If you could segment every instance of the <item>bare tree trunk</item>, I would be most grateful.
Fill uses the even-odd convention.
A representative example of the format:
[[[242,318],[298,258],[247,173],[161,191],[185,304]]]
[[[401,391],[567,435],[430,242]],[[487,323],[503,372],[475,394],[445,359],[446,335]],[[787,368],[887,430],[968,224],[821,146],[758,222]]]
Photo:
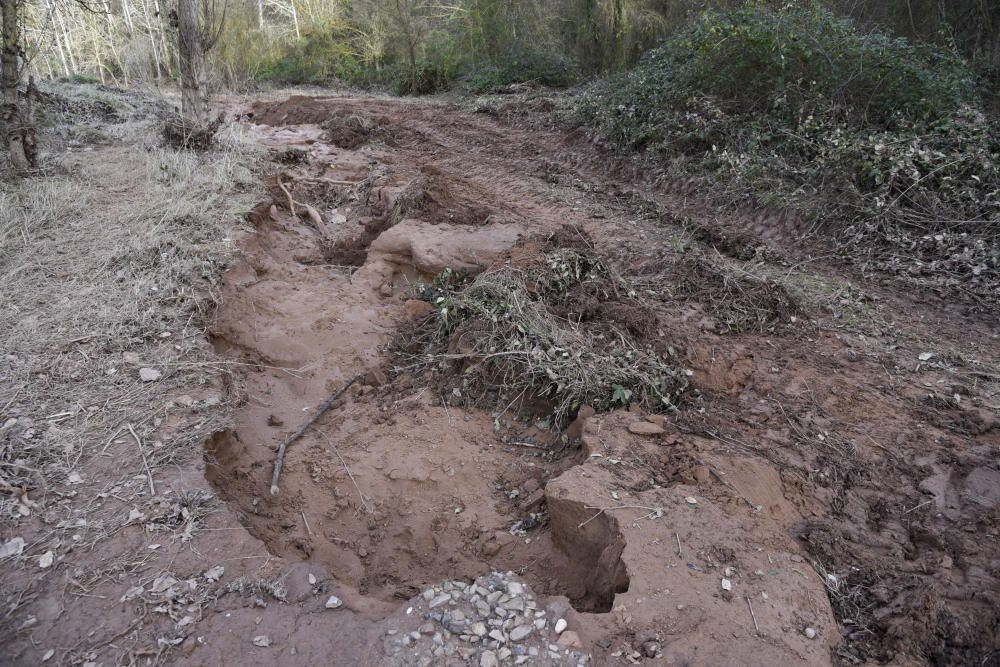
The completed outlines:
[[[66,77],[71,76],[71,70],[58,29],[53,32],[53,37],[62,63],[64,72]],[[52,2],[47,0],[46,5],[52,19],[54,28],[57,28],[57,21]]]
[[[6,139],[12,165],[17,172],[23,172],[35,167],[37,152],[35,129],[24,115],[18,89],[20,78],[18,59],[21,49],[19,33],[17,0],[0,0],[2,11],[2,57],[0,57],[0,79],[3,95],[2,117],[6,130]]]
[[[155,67],[156,77],[158,82],[162,75],[159,54],[146,0],[142,0],[142,8],[145,20]]]
[[[258,0],[257,4],[258,14],[258,29],[263,32],[264,28],[264,0]]]
[[[208,106],[205,76],[205,46],[199,18],[199,0],[178,0],[177,15],[178,39],[178,49],[181,77],[182,101],[182,114],[186,118],[203,124],[207,119]]]

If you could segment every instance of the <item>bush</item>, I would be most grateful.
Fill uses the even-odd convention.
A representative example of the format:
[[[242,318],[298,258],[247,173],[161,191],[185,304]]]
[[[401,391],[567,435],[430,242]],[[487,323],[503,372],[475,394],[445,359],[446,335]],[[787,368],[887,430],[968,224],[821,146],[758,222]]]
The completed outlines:
[[[364,74],[362,64],[353,49],[350,41],[337,25],[316,29],[289,43],[280,52],[264,61],[261,65],[258,75],[259,79],[286,84],[323,84],[336,80],[346,83],[352,83],[361,79]]]
[[[926,276],[1000,296],[1000,128],[976,109],[973,76],[955,55],[880,34],[859,32],[852,23],[815,6],[776,12],[751,6],[727,15],[709,13],[654,51],[633,71],[593,86],[585,95],[578,116],[619,148],[644,151],[675,176],[701,175],[723,198],[790,207],[827,224],[846,255],[868,257],[893,271],[910,276]]]
[[[507,57],[480,65],[471,67],[462,80],[462,87],[469,92],[476,94],[488,93],[494,90],[511,84],[531,82],[555,88],[568,87],[577,81],[577,67],[572,61],[562,55],[543,51],[516,51]]]

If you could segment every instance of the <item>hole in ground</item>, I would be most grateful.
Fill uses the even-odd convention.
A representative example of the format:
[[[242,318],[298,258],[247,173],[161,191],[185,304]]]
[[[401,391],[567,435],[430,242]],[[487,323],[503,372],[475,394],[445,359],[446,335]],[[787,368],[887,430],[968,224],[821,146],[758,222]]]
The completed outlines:
[[[244,525],[277,556],[316,562],[327,568],[336,579],[383,601],[407,599],[445,579],[471,580],[492,570],[515,571],[540,595],[565,595],[578,611],[610,612],[615,594],[628,589],[628,578],[620,556],[625,545],[616,523],[601,516],[573,534],[581,508],[567,502],[548,503],[543,488],[546,479],[573,465],[569,459],[554,462],[481,441],[494,440],[491,416],[472,411],[467,421],[449,408],[421,405],[417,413],[403,406],[391,419],[372,414],[370,405],[353,403],[335,410],[288,450],[279,495],[268,494],[275,445],[299,424],[276,425],[282,437],[238,429],[215,434],[206,444],[206,477],[222,498],[235,505]],[[517,522],[540,523],[524,532],[510,530]]]

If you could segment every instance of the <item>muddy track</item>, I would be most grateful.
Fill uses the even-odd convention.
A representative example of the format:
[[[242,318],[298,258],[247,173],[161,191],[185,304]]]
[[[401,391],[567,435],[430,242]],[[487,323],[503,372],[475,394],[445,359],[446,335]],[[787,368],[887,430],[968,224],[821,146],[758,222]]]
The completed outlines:
[[[350,98],[294,99],[255,104],[247,120],[259,141],[290,158],[278,171],[281,183],[247,221],[237,263],[229,269],[214,335],[217,353],[249,366],[227,389],[240,403],[233,428],[206,443],[207,477],[273,555],[325,567],[372,636],[386,637],[366,659],[385,664],[408,660],[386,632],[406,629],[405,601],[443,580],[469,581],[492,570],[516,572],[543,600],[568,600],[570,627],[595,665],[647,659],[661,664],[827,664],[840,661],[994,665],[998,655],[1000,473],[995,323],[957,319],[945,304],[918,304],[890,282],[861,280],[838,266],[814,260],[788,237],[796,222],[779,216],[720,219],[682,188],[642,189],[576,134],[520,128],[438,104]],[[409,372],[394,348],[432,308],[415,297],[414,285],[448,268],[478,272],[523,238],[552,235],[569,224],[586,231],[596,252],[631,282],[652,313],[649,344],[690,370],[693,392],[664,422],[633,409],[581,417],[562,434],[531,418],[475,403],[460,388]],[[268,494],[274,450],[335,389],[358,372],[369,376],[289,450],[279,495]],[[749,234],[763,250],[744,254],[745,241],[726,241],[732,233]],[[357,628],[332,626],[337,641],[356,642]],[[796,308],[774,305],[778,289]],[[322,224],[303,214],[304,204],[314,207]]]

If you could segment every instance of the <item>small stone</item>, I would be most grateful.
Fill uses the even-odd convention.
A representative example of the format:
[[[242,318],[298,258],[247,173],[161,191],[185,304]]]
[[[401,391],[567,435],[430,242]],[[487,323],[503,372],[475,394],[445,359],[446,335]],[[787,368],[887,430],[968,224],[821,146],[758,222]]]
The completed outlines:
[[[483,652],[480,658],[480,667],[498,667],[499,664],[499,660],[496,654],[492,651],[487,650]]]
[[[44,553],[38,560],[38,566],[43,569],[47,569],[53,564],[54,560],[54,553],[50,550]]]
[[[144,382],[152,382],[158,380],[162,375],[161,371],[152,368],[144,367],[139,370],[140,379]]]
[[[520,641],[529,636],[533,631],[533,626],[529,625],[520,625],[513,629],[510,634],[510,639],[515,642]]]
[[[267,635],[260,635],[254,637],[252,641],[255,646],[262,647],[266,648],[270,646],[272,642]]]
[[[488,636],[498,642],[504,642],[508,639],[501,630],[495,629],[490,631]]]
[[[421,639],[421,635],[418,631],[414,631],[409,633],[410,638],[415,641],[417,641]]]
[[[440,606],[448,602],[452,599],[451,595],[448,593],[442,593],[433,598],[430,602],[428,606],[432,609]]]
[[[813,639],[817,636],[817,631],[811,627],[806,627],[804,630],[804,635],[809,639]]]
[[[568,624],[566,620],[561,618],[556,622],[555,627],[555,632],[558,634],[562,634],[566,629]]]
[[[224,566],[218,565],[206,571],[203,576],[210,582],[218,582],[224,574],[225,570]]]
[[[728,579],[723,578],[721,581],[721,588],[725,591],[732,591],[732,582]]]
[[[698,499],[692,496],[687,496],[689,497],[685,497],[685,502],[688,504],[693,506],[698,504]]]
[[[793,554],[789,557],[791,561],[797,563],[802,563],[804,559],[803,558],[803,557],[797,554]]]
[[[326,600],[325,607],[328,609],[335,609],[340,607],[344,604],[341,599],[334,595],[332,595]]]
[[[638,435],[649,436],[658,435],[664,433],[663,427],[647,421],[637,421],[629,424],[627,428],[630,433]]]
[[[507,583],[507,592],[512,596],[518,596],[523,594],[523,586],[518,582],[511,581]]]
[[[485,636],[487,633],[487,629],[484,623],[480,622],[476,622],[472,627],[472,632],[476,635],[480,636]]]
[[[582,648],[582,644],[577,633],[575,631],[567,630],[562,633],[557,641],[557,645],[560,646],[572,648]]]
[[[435,592],[433,589],[428,589],[424,591],[423,590],[422,596],[425,600],[429,601],[434,598]]]
[[[419,633],[430,635],[435,633],[435,627],[432,622],[428,621],[420,626],[418,629]]]
[[[641,651],[644,656],[650,658],[655,658],[660,651],[660,643],[654,640],[647,640],[642,644]]]

